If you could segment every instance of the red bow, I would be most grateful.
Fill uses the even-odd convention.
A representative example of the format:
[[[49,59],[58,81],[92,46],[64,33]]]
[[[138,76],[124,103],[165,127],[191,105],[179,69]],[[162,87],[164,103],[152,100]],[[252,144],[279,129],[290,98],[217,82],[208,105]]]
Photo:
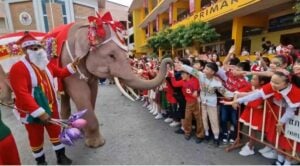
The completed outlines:
[[[102,38],[105,37],[105,32],[103,27],[103,23],[99,14],[97,12],[97,16],[99,17],[91,16],[90,17],[89,15],[88,20],[91,25],[89,26],[93,26],[90,28],[95,28],[95,30],[97,35]]]
[[[108,24],[112,27],[115,32],[118,30],[120,30],[124,29],[123,25],[118,21],[113,21],[112,17],[110,12],[107,12],[101,17],[99,13],[97,13],[97,17],[93,16],[89,16],[88,19],[89,23],[92,23],[94,27],[95,25],[97,35],[102,38],[105,37],[105,31],[103,27],[103,24]]]
[[[108,24],[112,26],[110,27],[112,27],[114,31],[119,30],[123,30],[124,28],[122,24],[118,21],[114,21],[112,17],[110,12],[108,12],[104,14],[102,18],[103,22]]]

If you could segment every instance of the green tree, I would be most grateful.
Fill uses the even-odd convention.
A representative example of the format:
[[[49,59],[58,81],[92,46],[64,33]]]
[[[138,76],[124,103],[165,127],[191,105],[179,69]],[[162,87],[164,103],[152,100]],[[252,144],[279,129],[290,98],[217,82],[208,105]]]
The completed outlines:
[[[193,44],[198,43],[202,44],[203,43],[207,43],[211,42],[215,40],[220,36],[215,30],[215,28],[212,28],[208,23],[200,22],[192,22],[185,30],[185,34],[181,40],[181,43],[183,47],[187,47],[192,45]]]
[[[170,43],[173,48],[181,48],[182,46],[181,41],[183,38],[185,34],[185,26],[181,26],[171,31],[167,36],[168,39]]]
[[[159,32],[148,39],[148,47],[152,48],[154,52],[156,52],[157,53],[159,48],[166,50],[170,50],[172,47],[175,48],[183,48],[199,43],[199,44],[212,42],[212,41],[216,40],[220,36],[215,30],[215,28],[212,28],[208,23],[200,22],[194,22],[187,26],[181,26],[173,30],[169,28]]]
[[[157,52],[159,48],[166,50],[168,50],[172,47],[171,46],[170,42],[167,37],[168,35],[171,31],[171,29],[166,29],[162,31],[161,31],[154,35],[149,38],[147,42],[148,43],[148,47],[152,48],[154,52]]]
[[[152,52],[157,52],[159,48],[159,42],[158,38],[156,34],[154,34],[154,35],[150,37],[147,41],[148,44],[147,44],[149,48],[150,48],[154,51]]]

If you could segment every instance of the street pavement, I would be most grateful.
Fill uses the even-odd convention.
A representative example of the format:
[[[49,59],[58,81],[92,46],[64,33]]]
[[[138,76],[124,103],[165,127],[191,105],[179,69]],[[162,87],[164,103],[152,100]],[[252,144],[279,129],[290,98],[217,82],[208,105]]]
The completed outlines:
[[[162,120],[155,120],[153,116],[146,109],[142,107],[143,102],[132,102],[120,94],[120,93],[114,85],[101,85],[97,99],[96,110],[96,114],[99,119],[102,133],[106,141],[105,146],[95,149],[91,149],[84,146],[83,140],[77,141],[75,146],[67,147],[67,155],[73,160],[73,164],[98,165],[105,165],[124,164],[129,165],[133,164],[142,165],[177,165],[181,164],[196,165],[211,165],[215,164],[222,165],[251,165],[258,164],[263,165],[270,164],[270,160],[265,160],[256,150],[256,155],[248,157],[243,157],[239,155],[237,150],[229,152],[225,152],[224,147],[215,148],[211,143],[206,143],[196,144],[193,138],[187,142],[182,135],[178,135],[174,133],[175,128],[171,128]],[[30,150],[25,129],[16,119],[13,114],[9,109],[2,107],[3,119],[6,124],[10,127],[16,140],[22,164],[31,165],[29,164],[36,164]],[[48,139],[48,135],[45,134],[45,144],[44,148],[48,164],[56,164],[55,154]],[[74,104],[72,105],[75,111]],[[10,151],[7,149],[0,149],[5,150]]]

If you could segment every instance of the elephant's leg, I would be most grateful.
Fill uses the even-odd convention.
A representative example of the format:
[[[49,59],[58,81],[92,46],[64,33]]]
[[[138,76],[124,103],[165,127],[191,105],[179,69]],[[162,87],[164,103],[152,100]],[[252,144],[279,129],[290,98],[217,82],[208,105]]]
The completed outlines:
[[[70,98],[70,96],[66,93],[64,94],[62,94],[61,97],[61,110],[60,114],[62,119],[68,119],[71,113]]]
[[[91,95],[92,96],[91,90],[89,86],[85,81],[77,79],[79,78],[73,76],[66,78],[64,81],[66,85],[66,90],[69,95],[74,102],[78,110],[88,109],[86,110],[88,110],[85,115],[84,118],[88,121],[87,125],[84,130],[85,132],[85,142],[87,146],[92,147],[97,147],[102,146],[105,142],[101,134],[100,133],[99,123],[97,118],[94,112]]]
[[[94,112],[95,110],[96,101],[98,90],[98,79],[95,79],[91,81],[90,80],[88,84],[90,88],[91,96],[91,102],[93,109]],[[91,146],[89,145],[94,145],[96,140],[96,142],[100,140],[97,140],[91,138],[96,137],[97,136],[93,136],[93,133],[89,133],[90,135],[91,139],[86,139],[86,145]],[[101,144],[100,146],[105,144],[105,140],[101,134],[101,132],[99,132],[99,133]]]
[[[89,82],[89,86],[91,91],[91,102],[94,110],[95,108],[96,101],[98,90],[98,79],[96,79],[94,80]]]

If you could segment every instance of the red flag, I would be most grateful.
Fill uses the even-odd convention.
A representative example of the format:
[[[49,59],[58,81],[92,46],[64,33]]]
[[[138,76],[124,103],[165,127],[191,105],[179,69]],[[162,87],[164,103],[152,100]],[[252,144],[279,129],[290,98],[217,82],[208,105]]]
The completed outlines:
[[[143,7],[146,8],[148,7],[148,0],[143,0]]]
[[[195,0],[189,0],[189,5],[190,13],[193,13],[195,10]]]
[[[171,3],[169,7],[169,25],[172,25],[173,23],[173,3]]]

